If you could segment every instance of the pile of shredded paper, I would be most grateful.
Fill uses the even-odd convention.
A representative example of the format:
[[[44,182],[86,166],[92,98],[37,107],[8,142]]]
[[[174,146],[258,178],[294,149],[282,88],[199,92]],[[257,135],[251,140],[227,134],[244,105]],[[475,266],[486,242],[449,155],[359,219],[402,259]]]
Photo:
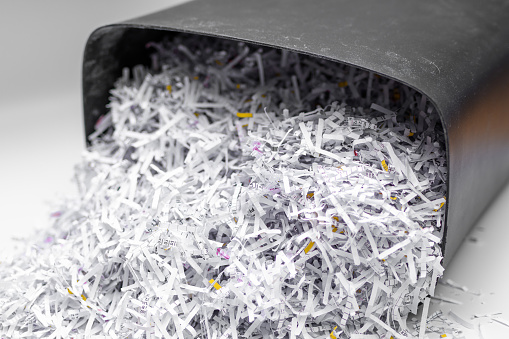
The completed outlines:
[[[181,35],[171,40],[146,45],[153,54],[151,67],[138,66],[125,70],[111,91],[108,113],[100,118],[75,175],[80,194],[78,199],[63,202],[46,234],[34,237],[23,255],[0,265],[0,328],[7,337],[213,338],[424,338],[429,301],[442,270],[441,242],[444,222],[447,168],[443,132],[438,115],[426,97],[403,85],[369,72],[290,52],[206,38]],[[406,324],[422,303],[425,311],[415,327]]]

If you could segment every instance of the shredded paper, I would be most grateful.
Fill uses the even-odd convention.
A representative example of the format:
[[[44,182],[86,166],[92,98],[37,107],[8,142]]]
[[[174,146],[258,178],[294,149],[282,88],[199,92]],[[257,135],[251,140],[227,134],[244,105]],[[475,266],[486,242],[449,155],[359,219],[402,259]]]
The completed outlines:
[[[22,256],[0,264],[0,328],[6,337],[214,338],[424,338],[428,307],[437,279],[443,275],[441,247],[445,213],[447,168],[443,130],[438,115],[426,97],[410,88],[367,71],[285,51],[201,37],[181,35],[172,39],[146,45],[152,56],[152,65],[125,69],[112,90],[107,113],[99,119],[75,176],[80,197],[63,203],[52,217],[53,223],[44,236],[36,235]],[[421,303],[426,310],[413,327],[406,323],[416,313]]]

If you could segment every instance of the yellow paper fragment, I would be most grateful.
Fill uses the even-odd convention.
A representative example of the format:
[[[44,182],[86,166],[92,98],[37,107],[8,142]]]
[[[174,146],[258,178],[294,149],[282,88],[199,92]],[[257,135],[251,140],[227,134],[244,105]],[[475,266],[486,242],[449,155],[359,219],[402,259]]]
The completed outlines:
[[[385,160],[383,160],[382,159],[381,164],[384,170],[388,172],[388,166]]]
[[[330,334],[330,338],[334,339],[338,339],[337,338],[334,334],[334,332],[337,328],[337,325]]]
[[[212,286],[217,290],[221,289],[222,286],[217,283],[218,282],[214,283],[214,279],[209,280],[209,283],[214,285]]]
[[[304,250],[305,253],[307,254],[313,247],[315,243],[312,241],[310,241],[310,242],[306,247]]]

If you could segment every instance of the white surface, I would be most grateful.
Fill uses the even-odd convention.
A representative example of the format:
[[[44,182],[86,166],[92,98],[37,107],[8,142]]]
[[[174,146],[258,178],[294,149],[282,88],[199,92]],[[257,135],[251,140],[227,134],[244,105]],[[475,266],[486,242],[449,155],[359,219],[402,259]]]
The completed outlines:
[[[439,284],[436,291],[436,295],[448,297],[463,302],[462,306],[444,303],[433,305],[430,309],[430,314],[440,308],[445,314],[450,310],[468,321],[472,315],[483,315],[497,313],[503,313],[498,317],[509,322],[509,185],[507,185],[481,218],[455,256],[445,272],[444,279],[451,279],[458,284],[468,287],[470,293],[465,293],[449,287]],[[509,328],[496,322],[483,322],[481,329],[484,338],[509,338]],[[467,338],[478,338],[476,331],[472,331]],[[480,296],[473,295],[479,292]]]
[[[0,40],[2,44],[0,51],[0,227],[2,233],[0,250],[11,245],[8,239],[14,235],[22,235],[44,224],[48,214],[45,202],[55,202],[57,196],[65,196],[75,190],[71,180],[74,164],[78,163],[84,146],[84,131],[82,119],[81,86],[82,56],[86,41],[92,31],[101,26],[143,15],[182,3],[188,0],[153,0],[149,1],[127,0],[98,0],[76,1],[61,0],[43,1],[0,1]]]
[[[74,187],[71,181],[74,165],[79,161],[84,142],[82,118],[80,78],[82,52],[86,39],[93,29],[101,25],[148,13],[183,1],[89,1],[83,2],[56,1],[48,2],[33,1],[1,3],[0,8],[0,35],[3,47],[0,56],[0,165],[0,231],[0,249],[8,249],[12,244],[10,236],[22,236],[45,224],[50,211],[45,202],[56,201],[57,197],[72,194]],[[465,242],[446,271],[446,277],[468,287],[470,291],[481,292],[480,298],[439,284],[436,294],[462,301],[463,305],[432,304],[430,313],[439,308],[447,312],[449,308],[468,321],[473,314],[486,314],[502,312],[501,318],[509,320],[509,187],[508,185],[480,221],[471,236],[477,238],[477,242]],[[509,328],[495,322],[486,323],[482,325],[483,338],[509,338]],[[474,330],[466,338],[478,338]]]

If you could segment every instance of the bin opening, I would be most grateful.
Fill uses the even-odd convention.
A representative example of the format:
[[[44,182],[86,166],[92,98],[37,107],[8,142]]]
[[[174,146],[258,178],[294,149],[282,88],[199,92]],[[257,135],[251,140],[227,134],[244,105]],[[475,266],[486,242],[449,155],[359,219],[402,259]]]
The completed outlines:
[[[116,51],[107,51],[117,62],[107,66],[118,69],[110,84],[109,110],[94,124],[96,130],[89,134],[90,149],[104,157],[122,156],[126,173],[134,170],[143,189],[129,189],[131,198],[138,199],[144,214],[134,219],[147,220],[144,241],[158,240],[149,255],[184,264],[180,277],[206,288],[188,297],[227,310],[233,308],[242,313],[251,307],[261,307],[268,315],[260,322],[234,322],[244,336],[271,330],[282,335],[294,331],[293,325],[336,335],[354,333],[360,323],[370,325],[367,333],[388,334],[386,325],[399,331],[407,329],[406,318],[434,289],[437,277],[441,276],[447,188],[447,166],[444,131],[435,107],[421,93],[392,79],[330,60],[254,44],[191,34],[177,33],[144,39],[136,29],[127,29],[119,41],[130,41],[138,50],[121,51],[130,57],[124,64]],[[304,319],[302,325],[286,320],[297,305],[305,309],[312,306],[320,321]],[[142,272],[147,253],[128,250],[130,271]],[[225,317],[225,324],[232,325],[230,315],[204,307],[205,317]],[[147,271],[160,276],[153,289],[165,282],[166,271],[151,266]],[[206,325],[195,320],[193,328],[205,331]],[[264,295],[272,298],[251,300],[247,295]],[[380,325],[372,317],[387,323],[392,319],[396,323]],[[113,160],[106,167],[117,166]]]

